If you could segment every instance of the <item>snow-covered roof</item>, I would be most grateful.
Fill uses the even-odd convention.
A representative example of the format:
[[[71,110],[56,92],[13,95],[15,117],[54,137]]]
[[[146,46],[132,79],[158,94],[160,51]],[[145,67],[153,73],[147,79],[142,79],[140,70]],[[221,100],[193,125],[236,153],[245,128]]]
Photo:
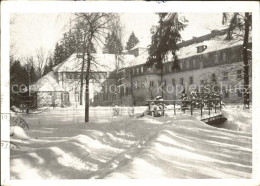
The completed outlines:
[[[149,36],[150,37],[141,38],[141,40],[132,48],[130,49],[133,50],[139,48],[147,48],[148,46],[151,42],[151,37]]]
[[[41,78],[35,83],[32,85],[30,85],[30,91],[64,91],[64,90],[58,83],[56,79],[53,71],[50,72]]]
[[[91,63],[91,71],[94,72],[107,72],[112,71],[116,69],[116,64],[117,60],[120,60],[120,63],[125,64],[129,63],[135,57],[132,55],[125,55],[125,54],[120,56],[113,54],[92,54],[93,59]],[[78,56],[77,58],[77,54],[74,54],[72,55],[62,63],[56,67],[53,68],[54,71],[59,72],[79,72],[81,71],[82,61]],[[88,65],[85,65],[85,69],[86,71],[86,66]]]
[[[195,38],[193,43],[182,47],[177,51],[178,58],[180,59],[187,58],[193,56],[199,55],[216,51],[241,45],[243,44],[243,40],[240,38],[235,38],[231,40],[226,40],[226,35],[217,35],[219,36],[212,37],[206,40],[199,42],[195,42],[196,40]],[[129,67],[132,66],[140,65],[146,63],[148,56],[148,52],[147,50],[132,60],[130,65],[129,63]],[[202,46],[202,45],[206,45],[207,47],[203,52],[197,53],[197,47]],[[165,63],[170,61],[172,59],[172,55],[170,52],[166,58],[167,59]],[[249,41],[249,42],[253,42],[250,34]]]
[[[241,38],[237,38],[230,40],[226,40],[225,38],[227,37],[224,35],[220,35],[222,36],[218,36],[211,38],[211,39],[189,45],[187,46],[181,47],[177,53],[178,54],[178,58],[180,59],[189,57],[203,54],[213,52],[219,50],[226,49],[224,48],[229,48],[243,44],[243,40]],[[200,45],[205,45],[208,47],[203,52],[197,53],[197,47],[202,46]],[[250,38],[250,43],[251,41],[251,36]]]
[[[146,63],[148,56],[148,51],[146,50],[138,56],[136,57],[131,61],[130,62],[130,63],[124,66],[124,68],[131,67],[139,65]]]

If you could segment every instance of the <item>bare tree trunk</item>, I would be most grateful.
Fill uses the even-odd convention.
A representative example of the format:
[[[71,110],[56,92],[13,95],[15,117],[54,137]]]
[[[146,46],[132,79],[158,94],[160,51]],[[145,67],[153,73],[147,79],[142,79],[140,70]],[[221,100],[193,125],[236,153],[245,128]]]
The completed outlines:
[[[83,77],[85,62],[85,52],[83,52],[82,55],[82,65],[81,70],[80,85],[80,105],[83,105],[83,88],[84,82],[82,81],[84,81]]]
[[[245,13],[245,33],[243,43],[243,55],[244,73],[244,106],[247,108],[249,108],[249,102],[250,104],[249,97],[249,71],[248,54],[248,47],[249,29],[249,12]]]
[[[90,70],[91,56],[88,48],[87,55],[87,64],[86,79],[85,77],[86,82],[85,95],[86,95],[85,102],[85,122],[89,122],[89,78]]]
[[[135,106],[136,102],[135,104],[135,99],[133,89],[133,82],[132,71],[130,71],[130,82],[131,86],[130,84],[131,90],[131,95],[132,101],[132,105]]]
[[[29,107],[30,93],[30,68],[31,67],[27,66],[28,74],[28,86],[27,84],[28,87],[27,92],[28,90],[27,94],[28,92],[27,97],[28,95],[27,99],[27,103],[26,106],[27,104],[26,113],[29,114]]]
[[[163,77],[162,79],[163,75],[163,65],[160,70],[160,74],[161,84],[163,83]],[[161,97],[163,98],[164,94],[163,95],[163,90],[161,93]],[[163,84],[163,88],[164,90],[164,86]]]

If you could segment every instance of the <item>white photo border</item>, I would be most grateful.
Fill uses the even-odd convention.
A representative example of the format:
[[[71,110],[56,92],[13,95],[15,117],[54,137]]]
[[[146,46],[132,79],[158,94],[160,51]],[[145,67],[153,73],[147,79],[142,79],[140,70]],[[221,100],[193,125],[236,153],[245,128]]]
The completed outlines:
[[[124,184],[131,185],[150,185],[150,186],[162,184],[167,185],[192,185],[196,184],[203,185],[260,185],[260,162],[259,158],[260,136],[260,109],[260,88],[259,84],[260,76],[260,51],[260,32],[259,3],[255,1],[250,2],[246,1],[208,2],[202,1],[196,2],[192,1],[176,2],[157,2],[129,1],[125,2],[121,1],[100,1],[96,2],[92,1],[86,2],[79,1],[75,2],[71,1],[61,2],[62,1],[44,2],[11,2],[1,2],[1,13],[1,113],[10,113],[9,69],[10,69],[9,58],[10,34],[9,19],[11,13],[61,13],[84,12],[116,12],[120,13],[127,12],[145,13],[152,12],[191,12],[195,13],[202,12],[208,13],[217,12],[252,12],[253,23],[252,36],[252,47],[253,53],[252,66],[252,83],[253,87],[252,100],[252,116],[253,166],[253,170],[252,179],[206,179],[202,180],[198,179],[154,179],[110,180],[10,180],[10,151],[1,149],[1,185],[55,185],[105,185],[112,184],[115,186]],[[1,116],[1,140],[10,140],[10,123],[3,121]]]

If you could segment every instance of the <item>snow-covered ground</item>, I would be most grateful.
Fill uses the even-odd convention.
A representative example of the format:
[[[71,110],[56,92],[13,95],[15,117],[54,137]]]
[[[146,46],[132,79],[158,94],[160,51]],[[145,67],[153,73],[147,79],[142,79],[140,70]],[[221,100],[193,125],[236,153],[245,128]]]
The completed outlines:
[[[228,128],[235,130],[240,131],[251,133],[252,133],[252,109],[243,109],[243,106],[241,105],[229,105],[224,108],[222,112],[222,113],[227,119],[227,120],[224,124],[223,122],[223,127]]]
[[[91,122],[87,123],[82,123],[84,110],[80,108],[70,108],[62,109],[60,108],[50,109],[37,115],[22,116],[29,124],[29,130],[23,130],[17,126],[12,127],[13,135],[10,139],[21,148],[11,148],[11,179],[78,179],[101,178],[250,178],[252,171],[252,137],[251,132],[229,130],[210,126],[200,121],[195,117],[186,115],[182,115],[174,117],[167,117],[155,118],[148,116],[137,118],[123,116],[115,117],[107,117],[111,112],[110,107],[96,107],[91,109]],[[135,113],[141,113],[145,108],[139,107],[135,109]]]

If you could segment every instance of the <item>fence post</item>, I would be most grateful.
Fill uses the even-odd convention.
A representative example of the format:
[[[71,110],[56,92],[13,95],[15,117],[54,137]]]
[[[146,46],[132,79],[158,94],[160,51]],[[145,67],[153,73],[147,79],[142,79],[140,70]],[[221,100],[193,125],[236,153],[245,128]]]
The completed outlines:
[[[174,100],[174,115],[176,115],[175,104],[176,104]]]
[[[150,111],[150,102],[148,100],[148,114],[152,113]]]
[[[220,106],[220,112],[222,108],[221,99],[221,97],[219,100]]]
[[[192,100],[191,101],[191,115],[193,115],[193,111]]]
[[[215,102],[215,114],[216,112],[217,106],[217,102]]]
[[[210,105],[208,108],[209,112],[209,117],[210,115]]]
[[[163,104],[163,110],[162,114],[164,117],[164,108],[165,110],[164,106],[164,102]]]
[[[203,114],[203,101],[201,99],[201,109],[200,107],[201,111],[201,118]]]

